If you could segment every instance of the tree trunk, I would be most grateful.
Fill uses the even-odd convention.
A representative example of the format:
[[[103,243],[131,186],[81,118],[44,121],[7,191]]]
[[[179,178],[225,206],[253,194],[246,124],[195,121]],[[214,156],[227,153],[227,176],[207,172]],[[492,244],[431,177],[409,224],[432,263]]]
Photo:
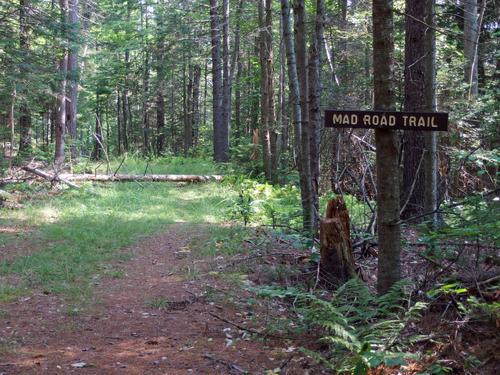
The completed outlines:
[[[69,0],[69,30],[68,34],[69,38],[68,65],[68,81],[67,85],[68,95],[68,99],[66,103],[66,125],[69,136],[71,140],[70,148],[71,158],[77,158],[77,149],[76,145],[77,137],[77,119],[76,121],[77,111],[79,75],[78,56],[79,48],[79,0]]]
[[[437,150],[438,138],[438,132],[426,132],[424,136],[425,151],[424,160],[424,178],[425,182],[424,203],[424,212],[432,212],[432,214],[426,218],[430,223],[431,229],[436,229],[438,224],[438,213],[436,212],[438,200],[438,154]],[[425,100],[426,110],[431,112],[436,110],[436,54],[435,31],[433,27],[428,27],[425,34],[425,42],[424,49],[427,53],[425,60]],[[426,5],[425,16],[425,24],[433,26],[435,23],[435,0],[425,0]]]
[[[406,0],[405,35],[405,70],[404,93],[404,111],[409,112],[423,112],[426,108],[425,98],[426,72],[425,60],[428,52],[425,48],[425,37],[428,27],[422,22],[426,9],[426,0]],[[403,182],[401,195],[402,213],[403,218],[409,218],[423,214],[424,193],[425,187],[423,162],[424,144],[424,133],[420,131],[405,131],[403,139]]]
[[[320,280],[329,285],[339,285],[345,283],[349,278],[356,277],[355,265],[350,234],[350,223],[349,214],[343,199],[340,195],[335,199],[329,201],[326,212],[325,218],[320,220]]]
[[[311,186],[311,201],[313,207],[312,230],[313,236],[317,233],[319,221],[319,197],[320,163],[320,141],[321,119],[321,110],[320,106],[321,86],[320,74],[321,66],[321,37],[323,34],[324,13],[323,0],[317,0],[316,7],[315,31],[309,53],[308,75],[309,89],[309,96],[310,152]]]
[[[121,102],[121,93],[119,89],[117,89],[116,96],[116,102],[117,124],[117,152],[119,156],[123,153],[122,140],[122,133],[121,129],[122,129]]]
[[[308,91],[307,68],[306,41],[305,16],[305,9],[304,0],[297,0],[294,5],[294,13],[296,18],[295,25],[296,57],[296,61],[297,74],[299,82],[301,115],[301,129],[302,133],[301,138],[300,169],[301,194],[303,209],[303,226],[305,232],[312,234],[315,226],[315,210],[312,195],[311,173],[310,154],[310,138],[311,134],[309,120]]]
[[[192,101],[192,122],[193,138],[192,143],[193,147],[197,147],[199,137],[200,119],[199,99],[200,95],[200,90],[201,68],[199,65],[195,65],[193,69],[193,78]]]
[[[143,154],[149,155],[151,151],[150,138],[149,109],[150,62],[150,53],[149,51],[151,47],[149,41],[145,40],[145,37],[148,33],[149,20],[147,4],[140,4],[141,14],[141,19],[142,41],[144,50],[143,53],[144,57],[143,62],[143,77],[142,108],[142,122],[143,144]]]
[[[222,100],[223,122],[223,129],[227,130],[229,139],[229,132],[231,116],[230,114],[231,108],[231,88],[230,69],[233,67],[230,67],[229,34],[229,12],[230,14],[229,0],[222,0],[222,63],[223,77]]]
[[[156,131],[157,135],[156,140],[156,154],[160,155],[163,153],[165,145],[165,87],[165,70],[164,72],[165,45],[164,24],[163,1],[160,7],[156,7],[157,36],[158,34],[155,64],[157,80],[156,103]]]
[[[23,80],[24,86],[20,101],[19,128],[20,133],[19,150],[19,154],[24,157],[28,157],[32,151],[31,147],[32,129],[32,122],[30,110],[26,98],[29,94],[27,88],[29,81],[29,70],[25,67],[30,64],[29,60],[30,54],[30,34],[31,32],[27,14],[30,6],[30,0],[20,0],[19,5],[19,25],[20,47],[22,54],[22,62],[20,65],[19,72]]]
[[[400,280],[400,228],[399,219],[400,209],[398,151],[398,146],[395,131],[384,129],[375,129],[376,146],[377,194],[378,239],[379,243],[378,274],[378,280],[377,289],[380,294],[386,293],[394,283]],[[393,77],[394,61],[394,30],[393,21],[392,0],[373,0],[373,54],[374,76],[374,106],[376,110],[393,110],[395,101]]]
[[[186,156],[188,154],[192,146],[193,131],[192,110],[192,104],[193,82],[193,75],[192,68],[193,67],[189,66],[188,71],[187,84],[185,96],[185,105],[184,138],[184,152]]]
[[[476,43],[478,39],[479,28],[478,21],[478,0],[461,0],[464,11],[464,34],[463,32],[464,44],[465,67],[464,78],[469,89],[468,91],[470,99],[477,97],[478,91],[478,64]]]
[[[273,130],[274,120],[274,105],[273,76],[272,61],[273,63],[272,46],[272,23],[271,0],[259,0],[258,4],[260,33],[259,36],[259,49],[261,73],[261,125],[262,129],[261,133],[262,139],[264,172],[268,181],[276,182],[276,153],[274,145],[276,144],[275,135]]]
[[[223,92],[221,58],[221,47],[220,22],[218,12],[218,4],[217,0],[210,0],[211,41],[212,49],[212,73],[213,87],[212,91],[213,95],[213,128],[214,160],[217,162],[227,162],[229,159],[229,150],[228,129],[224,123]]]
[[[297,161],[301,190],[301,199],[303,214],[303,228],[305,232],[310,232],[312,228],[312,224],[313,208],[310,197],[311,192],[310,171],[310,166],[307,157],[303,157],[304,147],[303,139],[309,134],[303,132],[303,110],[301,104],[301,90],[298,72],[297,54],[296,54],[294,41],[292,35],[292,29],[290,19],[290,8],[288,0],[281,0],[282,15],[283,23],[283,33],[286,50],[288,74],[288,80],[292,106],[293,120],[293,124],[295,136],[295,152],[297,156]],[[302,32],[304,32],[304,25],[302,24]],[[301,2],[302,14],[304,10]],[[305,44],[305,39],[301,41]],[[306,47],[302,45],[302,50]],[[294,10],[296,14],[298,10]],[[302,15],[302,23],[303,21],[303,13]]]
[[[102,139],[103,141],[102,132],[102,120],[100,104],[100,98],[98,94],[96,94],[96,102],[95,123],[94,144],[94,148],[93,157],[96,161],[101,159],[102,145]]]
[[[59,84],[59,89],[57,101],[57,112],[55,130],[55,155],[54,160],[56,167],[60,167],[64,161],[65,156],[64,153],[64,139],[66,127],[66,93],[68,61],[68,51],[66,47],[63,48],[62,56],[59,62],[59,70],[61,78]],[[66,24],[68,20],[68,0],[60,0],[61,18],[63,24]]]

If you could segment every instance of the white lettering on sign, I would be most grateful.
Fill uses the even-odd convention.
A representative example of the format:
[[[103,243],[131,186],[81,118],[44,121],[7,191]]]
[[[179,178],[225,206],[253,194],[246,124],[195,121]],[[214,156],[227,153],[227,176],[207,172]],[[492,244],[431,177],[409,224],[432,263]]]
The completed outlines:
[[[332,121],[333,125],[338,125],[336,124],[345,125],[353,125],[353,126],[357,125],[358,121],[358,116],[355,114],[351,114],[350,116],[347,114],[334,114],[332,117]]]
[[[436,124],[435,117],[433,116],[423,117],[425,116],[416,116],[404,115],[402,116],[403,122],[403,126],[406,127],[423,127],[430,128],[428,127],[436,128],[439,126]]]

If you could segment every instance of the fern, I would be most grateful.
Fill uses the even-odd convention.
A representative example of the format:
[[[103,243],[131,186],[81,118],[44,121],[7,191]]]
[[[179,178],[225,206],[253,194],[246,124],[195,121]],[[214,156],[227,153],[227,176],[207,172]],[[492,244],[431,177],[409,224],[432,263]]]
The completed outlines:
[[[412,303],[410,298],[411,292],[411,282],[404,280],[395,284],[384,296],[377,296],[372,294],[364,283],[357,279],[352,279],[339,288],[329,301],[323,299],[313,294],[301,293],[296,290],[272,290],[265,288],[261,294],[270,297],[290,297],[295,294],[294,300],[305,325],[309,328],[316,327],[321,329],[323,334],[319,341],[329,346],[329,353],[325,356],[316,352],[310,356],[322,364],[328,364],[328,368],[334,369],[339,373],[367,374],[369,369],[384,364],[392,366],[403,365],[408,354],[404,352],[404,348],[412,341],[412,337],[405,339],[401,336],[408,323],[419,318],[427,305],[422,302]]]

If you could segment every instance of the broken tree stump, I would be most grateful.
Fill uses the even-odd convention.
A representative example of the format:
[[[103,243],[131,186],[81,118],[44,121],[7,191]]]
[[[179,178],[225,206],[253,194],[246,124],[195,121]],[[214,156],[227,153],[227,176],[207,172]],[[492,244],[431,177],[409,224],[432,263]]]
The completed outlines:
[[[343,198],[340,196],[335,199],[329,201],[327,206],[325,218],[321,219],[320,224],[320,281],[330,284],[340,284],[346,282],[349,278],[356,277],[355,265],[350,234],[350,220],[348,211]]]

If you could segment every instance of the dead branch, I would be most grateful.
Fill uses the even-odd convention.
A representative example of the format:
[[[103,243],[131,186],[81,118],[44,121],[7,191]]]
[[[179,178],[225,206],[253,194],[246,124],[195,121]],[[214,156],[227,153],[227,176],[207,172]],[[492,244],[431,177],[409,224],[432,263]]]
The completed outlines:
[[[57,181],[58,182],[62,182],[71,187],[79,190],[79,186],[71,182],[65,178],[60,175],[57,175],[57,174],[53,176],[41,170],[27,166],[23,166],[22,169],[45,179],[51,182]]]

